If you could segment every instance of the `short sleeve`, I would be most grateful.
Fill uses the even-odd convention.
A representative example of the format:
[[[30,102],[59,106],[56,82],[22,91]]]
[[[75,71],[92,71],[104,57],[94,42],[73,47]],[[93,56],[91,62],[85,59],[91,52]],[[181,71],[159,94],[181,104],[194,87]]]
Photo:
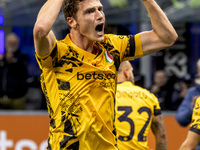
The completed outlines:
[[[154,114],[152,115],[157,116],[161,114],[161,110],[158,99],[155,95],[151,93],[151,96],[154,102],[154,111],[153,109]]]
[[[142,48],[142,46],[140,38],[140,34],[124,36],[122,35],[118,35],[108,34],[110,35],[106,35],[107,41],[106,45],[110,45],[112,46],[108,46],[113,50],[108,51],[112,53],[112,51],[118,51],[120,56],[120,62],[128,60],[133,60],[140,57],[144,56]]]
[[[49,68],[49,69],[53,67],[57,61],[58,59],[58,49],[57,45],[58,41],[56,39],[54,43],[54,44],[50,52],[46,55],[41,57],[42,56],[39,56],[35,51],[35,56],[40,68],[40,69]]]

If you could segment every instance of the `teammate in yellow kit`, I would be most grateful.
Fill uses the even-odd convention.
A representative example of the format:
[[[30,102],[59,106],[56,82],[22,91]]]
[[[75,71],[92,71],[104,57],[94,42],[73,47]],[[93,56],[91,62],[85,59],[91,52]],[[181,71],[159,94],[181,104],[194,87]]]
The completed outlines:
[[[200,97],[198,98],[197,99],[195,105],[193,109],[192,122],[191,120],[190,128],[188,132],[188,134],[185,140],[182,144],[180,148],[180,150],[195,150],[195,149],[199,143],[200,141]]]
[[[100,0],[48,0],[42,7],[38,15],[33,31],[36,56],[38,63],[42,71],[41,78],[41,82],[43,91],[46,96],[48,108],[51,120],[49,137],[47,149],[52,150],[68,149],[79,150],[117,150],[114,123],[114,111],[116,83],[116,73],[120,63],[125,60],[132,60],[165,48],[172,45],[177,40],[177,35],[174,29],[163,12],[154,0],[142,0],[149,13],[152,22],[153,30],[145,32],[132,36],[104,35],[105,18],[102,5]],[[52,27],[60,11],[61,6],[62,6],[66,21],[70,28],[70,32],[65,39],[58,41],[55,36]]]
[[[117,131],[117,141],[119,150],[145,150],[149,149],[147,136],[149,132],[150,128],[151,128],[155,136],[156,142],[156,150],[167,150],[167,140],[163,121],[161,111],[158,100],[154,95],[145,89],[138,86],[134,85],[134,80],[133,69],[129,61],[125,61],[120,65],[118,73],[118,80],[116,98],[116,117],[115,124]]]

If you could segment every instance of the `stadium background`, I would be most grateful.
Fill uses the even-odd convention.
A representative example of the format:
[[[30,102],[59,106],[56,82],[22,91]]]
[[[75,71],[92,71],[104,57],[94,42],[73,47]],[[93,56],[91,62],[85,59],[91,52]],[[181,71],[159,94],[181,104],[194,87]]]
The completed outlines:
[[[196,62],[200,55],[200,0],[156,0],[166,14],[178,33],[179,37],[176,43],[171,47],[167,49],[139,59],[137,59],[131,62],[134,67],[136,79],[138,84],[146,88],[152,84],[152,76],[155,70],[160,69],[164,69],[169,76],[175,76],[178,78],[183,78],[189,75],[192,79],[196,72]],[[0,53],[4,53],[4,45],[5,35],[11,32],[15,32],[20,38],[20,47],[23,53],[27,54],[29,57],[29,75],[36,78],[39,76],[40,72],[34,56],[33,36],[32,32],[35,21],[39,10],[46,0],[0,0]],[[37,149],[40,149],[39,146],[43,147],[42,142],[46,139],[48,131],[48,115],[45,109],[43,112],[38,110],[32,111],[25,110],[27,111],[18,112],[2,111],[0,113],[0,122],[0,145],[3,144],[2,139],[6,137],[14,141],[9,141],[7,147],[13,145],[12,150],[18,142],[18,147],[27,147],[26,143],[28,143],[34,147],[34,142],[26,139],[32,139],[36,141]],[[106,17],[106,32],[110,32],[118,34],[135,34],[141,31],[152,29],[151,28],[149,17],[141,1],[142,0],[102,0]],[[176,150],[185,137],[188,127],[183,128],[178,125],[175,120],[175,112],[164,112],[164,117],[168,136],[169,146],[175,146],[169,150]],[[58,39],[62,39],[69,31],[69,30],[61,12],[57,19],[53,29]],[[150,146],[154,142],[151,134],[150,136]],[[0,146],[0,150],[4,150],[1,146]],[[25,141],[19,142],[22,139],[27,141]],[[177,132],[171,132],[172,130]]]

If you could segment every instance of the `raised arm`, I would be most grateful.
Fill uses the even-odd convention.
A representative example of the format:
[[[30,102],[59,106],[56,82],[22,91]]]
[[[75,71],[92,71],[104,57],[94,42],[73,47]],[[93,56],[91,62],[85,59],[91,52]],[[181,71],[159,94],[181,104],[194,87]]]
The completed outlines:
[[[161,114],[153,118],[151,126],[151,129],[155,137],[156,143],[156,150],[167,150],[167,139],[165,129],[162,115]]]
[[[166,16],[162,10],[155,1],[156,0],[142,0],[144,5],[146,8],[148,12],[150,17],[153,30],[151,31],[142,32],[140,35],[144,54],[145,55],[152,53],[170,46],[173,45],[176,40],[177,40],[178,36],[176,32]]]
[[[33,32],[34,38],[34,43],[37,54],[41,56],[48,54],[51,49],[52,48],[55,41],[55,36],[52,30],[51,30],[54,23],[60,11],[63,1],[64,0],[48,0],[42,7],[37,17],[36,23],[35,23]]]

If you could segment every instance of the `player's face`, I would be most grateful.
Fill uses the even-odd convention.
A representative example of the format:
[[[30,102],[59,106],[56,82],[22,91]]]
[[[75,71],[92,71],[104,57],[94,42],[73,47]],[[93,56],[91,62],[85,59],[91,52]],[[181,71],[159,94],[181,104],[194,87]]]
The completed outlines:
[[[166,75],[164,71],[157,71],[154,78],[154,82],[161,87],[165,85],[167,83],[167,79]]]
[[[18,48],[19,43],[18,38],[14,35],[9,35],[6,40],[6,47],[7,53],[14,53]]]
[[[100,42],[104,40],[104,34],[105,16],[103,11],[103,7],[99,0],[85,0],[79,3],[79,9],[77,13],[77,20],[76,18],[77,25],[77,29],[81,36],[85,37],[92,41],[98,41]]]

